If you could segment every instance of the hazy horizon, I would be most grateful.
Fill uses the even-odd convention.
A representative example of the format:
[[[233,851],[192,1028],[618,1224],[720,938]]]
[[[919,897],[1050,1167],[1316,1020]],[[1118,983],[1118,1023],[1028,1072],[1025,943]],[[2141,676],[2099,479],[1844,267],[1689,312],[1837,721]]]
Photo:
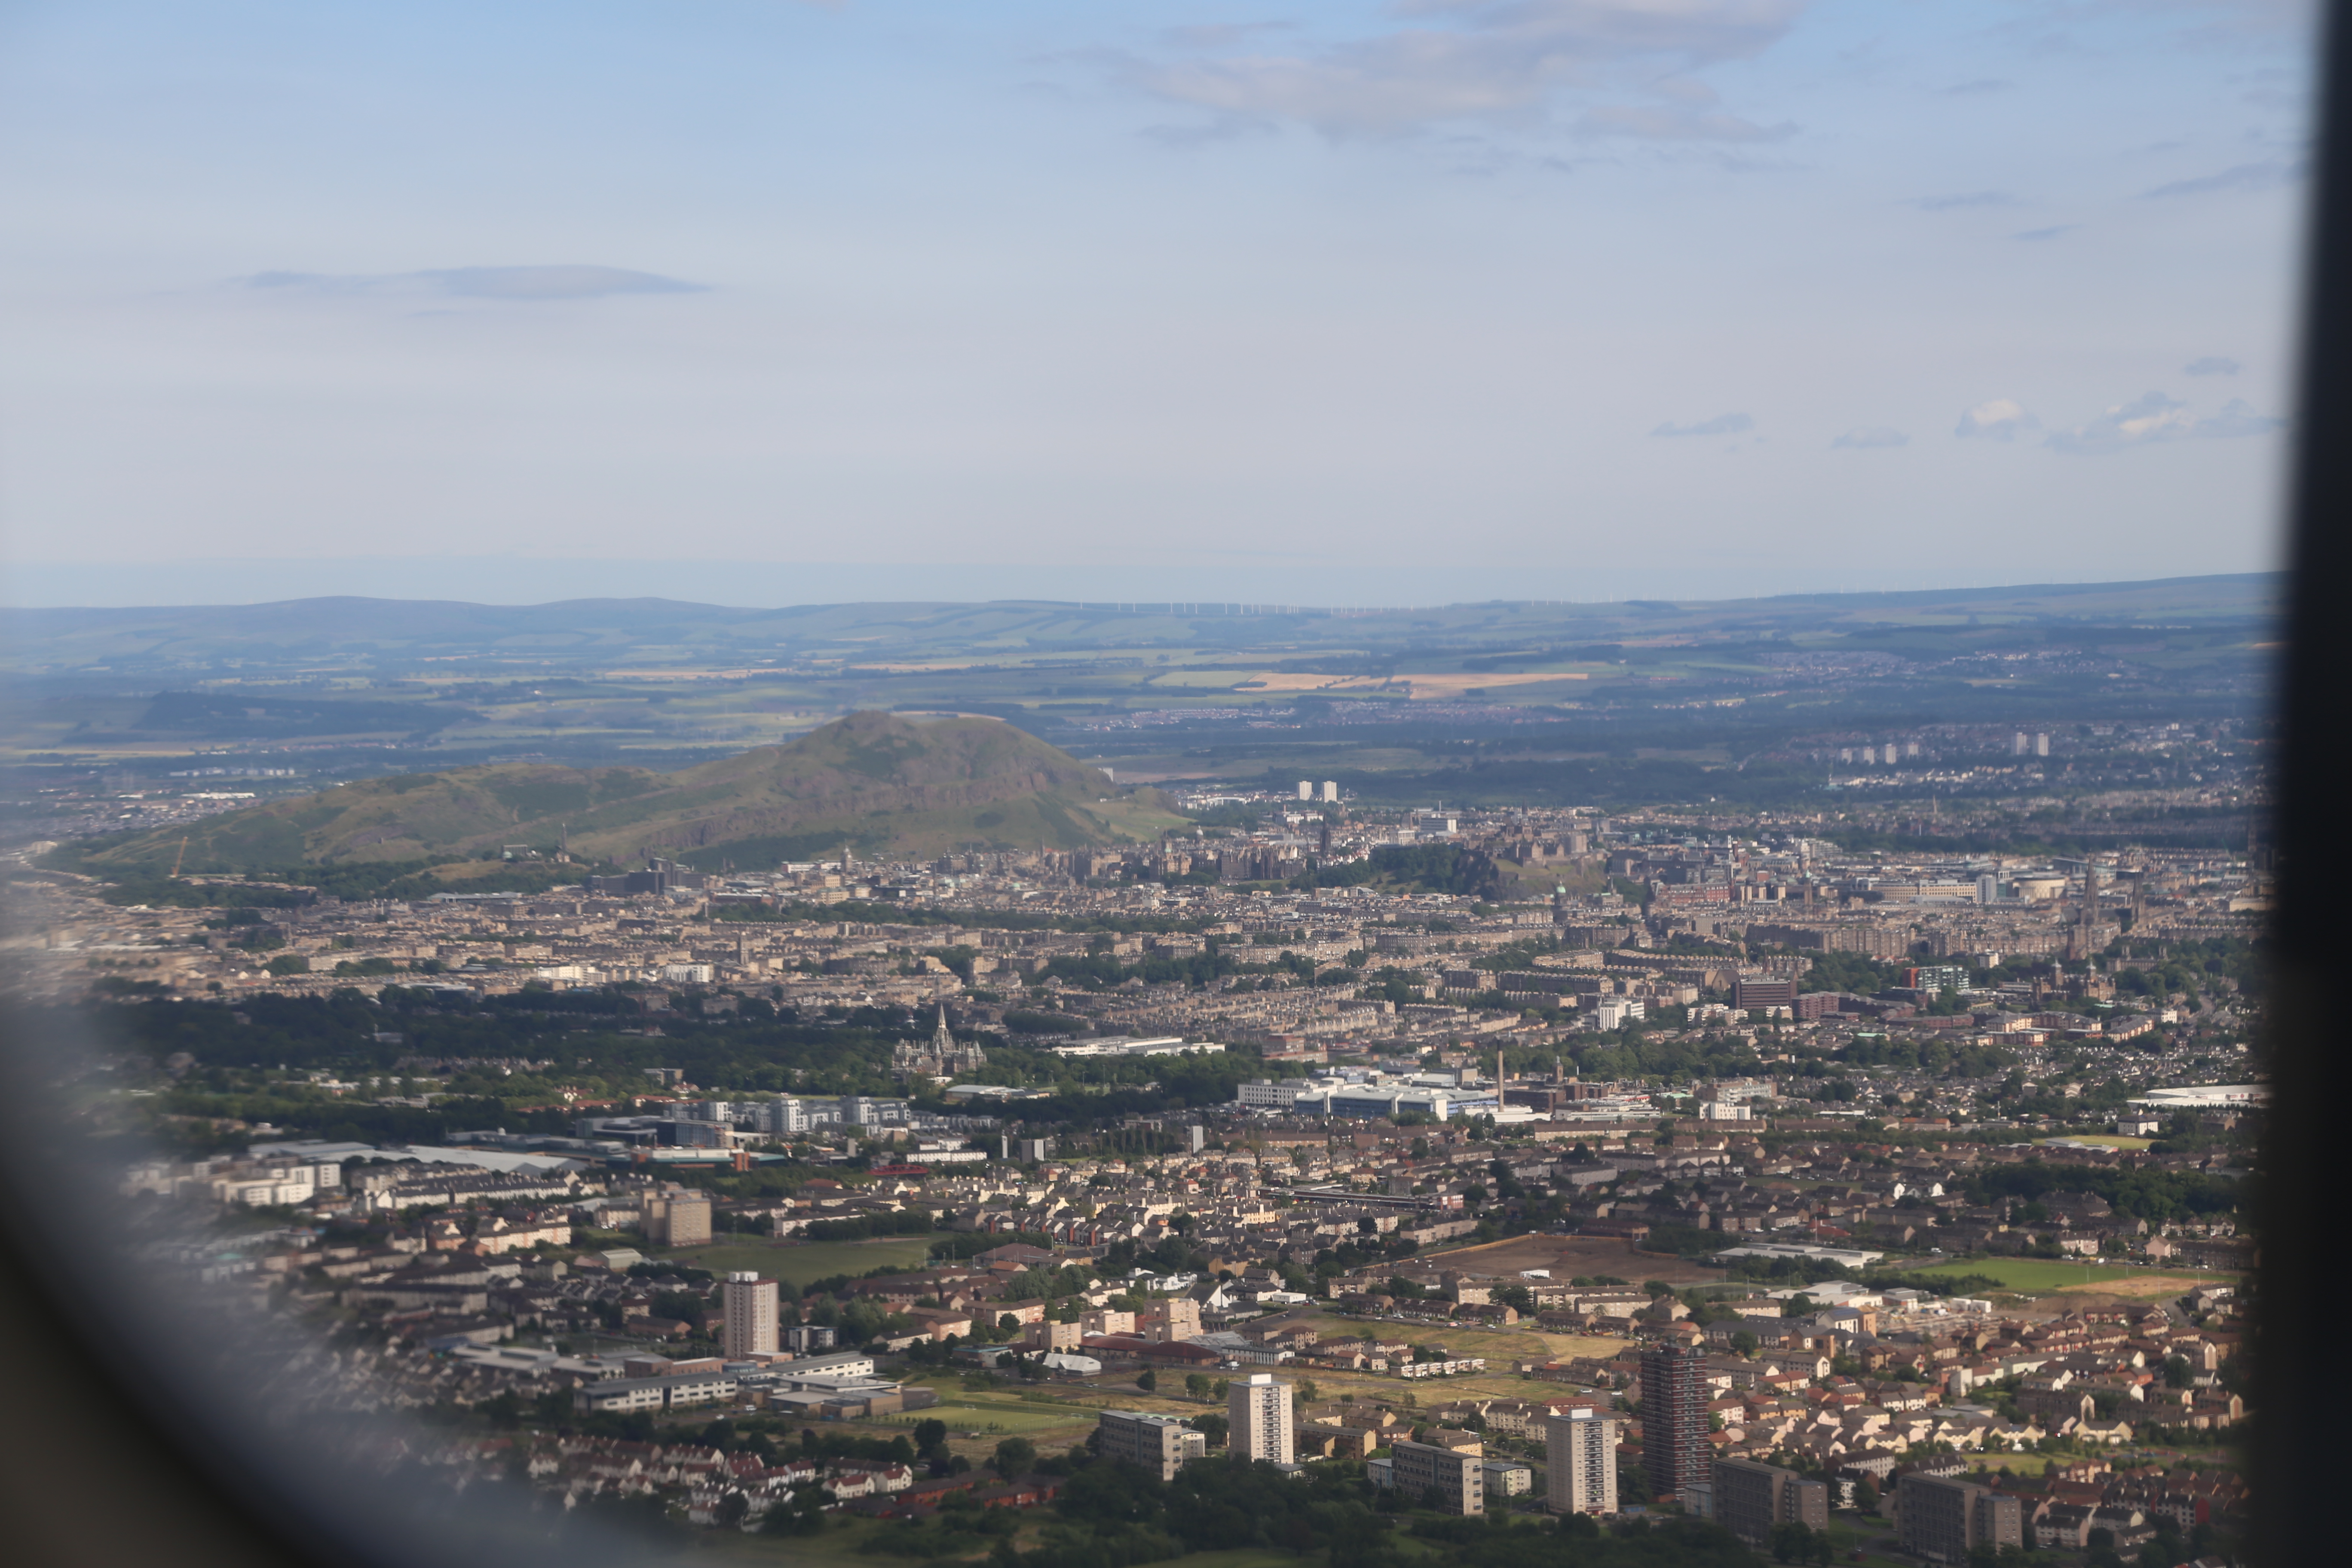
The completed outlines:
[[[1311,595],[1268,601],[1018,591],[1024,582],[1058,580],[1073,574],[947,564],[908,572],[896,567],[838,567],[821,572],[737,563],[717,563],[724,577],[683,565],[650,562],[608,563],[627,571],[627,580],[586,592],[602,573],[557,573],[556,582],[582,577],[583,591],[513,595],[518,568],[538,564],[515,558],[472,558],[459,562],[155,563],[130,570],[63,568],[0,582],[0,610],[78,609],[202,609],[345,597],[399,604],[453,603],[514,609],[588,601],[650,600],[738,610],[780,610],[844,605],[1064,603],[1096,609],[1170,605],[1181,616],[1257,614],[1286,608],[1309,612],[1429,609],[1486,604],[1543,603],[1591,606],[1631,600],[1732,603],[1822,595],[1958,595],[2074,587],[2125,586],[2284,576],[2279,571],[2103,578],[2000,579],[1931,584],[1832,584],[1748,593],[1591,593],[1538,596],[1475,592],[1391,603]],[[242,574],[249,592],[173,598],[138,595],[140,584],[233,585]],[[370,585],[305,592],[270,592],[314,578],[320,581],[363,580]],[[962,592],[855,592],[866,584],[962,587]],[[115,596],[74,596],[73,588],[114,585]],[[977,591],[992,574],[1008,579],[1005,592]],[[777,592],[744,592],[745,584],[763,583]],[[413,583],[416,592],[388,591]],[[785,597],[797,586],[806,596]]]

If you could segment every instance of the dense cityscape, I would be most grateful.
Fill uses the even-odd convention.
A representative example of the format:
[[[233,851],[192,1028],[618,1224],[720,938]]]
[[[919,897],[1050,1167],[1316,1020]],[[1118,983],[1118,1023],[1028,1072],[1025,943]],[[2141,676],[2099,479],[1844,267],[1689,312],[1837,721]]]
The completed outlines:
[[[2224,1562],[2251,1506],[2233,1457],[2251,1239],[2239,1202],[2263,1100],[2247,1055],[2260,991],[2252,943],[2270,893],[2260,851],[2122,845],[2082,857],[1867,847],[1822,813],[1359,806],[1321,779],[1178,797],[1195,825],[1142,843],[700,869],[659,857],[593,869],[518,846],[519,891],[351,898],[268,876],[22,877],[13,950],[20,994],[111,1030],[100,1114],[161,1142],[120,1176],[137,1224],[182,1226],[163,1267],[233,1310],[302,1328],[277,1394],[314,1408],[407,1412],[439,1465],[561,1500],[566,1514],[934,1559],[992,1552],[1051,1568],[1247,1546],[1285,1510],[1290,1546],[1367,1563],[1515,1512],[1591,1521],[1561,1541],[1673,1542],[1692,1562],[1731,1542],[1781,1561]]]

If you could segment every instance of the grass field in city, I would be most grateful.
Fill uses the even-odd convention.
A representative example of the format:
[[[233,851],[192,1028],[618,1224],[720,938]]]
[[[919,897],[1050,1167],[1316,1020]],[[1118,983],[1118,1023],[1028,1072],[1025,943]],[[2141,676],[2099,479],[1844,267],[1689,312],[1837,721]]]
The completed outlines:
[[[877,1420],[873,1425],[900,1427],[932,1419],[942,1421],[951,1431],[977,1433],[992,1449],[994,1441],[1012,1436],[1036,1437],[1038,1434],[1065,1428],[1083,1435],[1096,1425],[1099,1406],[1082,1407],[1047,1405],[1024,1405],[1013,1401],[985,1400],[943,1392],[940,1405]]]
[[[894,1269],[912,1270],[920,1268],[929,1252],[929,1241],[920,1236],[852,1242],[825,1242],[782,1246],[749,1238],[657,1254],[718,1274],[746,1270],[803,1286],[813,1280],[842,1275],[859,1276],[887,1266]]]
[[[2046,1259],[1981,1258],[1944,1262],[1907,1271],[1928,1275],[1981,1275],[1997,1279],[2004,1289],[2026,1293],[2043,1293],[2095,1291],[2124,1296],[2154,1296],[2185,1292],[2201,1279],[2218,1283],[2228,1280],[2228,1275],[2143,1267],[2080,1263]]]

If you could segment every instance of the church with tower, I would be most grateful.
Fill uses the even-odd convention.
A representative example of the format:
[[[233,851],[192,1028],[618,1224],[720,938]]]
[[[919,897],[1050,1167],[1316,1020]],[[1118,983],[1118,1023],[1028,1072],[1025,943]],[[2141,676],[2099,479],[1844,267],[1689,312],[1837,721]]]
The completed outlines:
[[[935,1032],[926,1043],[902,1039],[893,1049],[893,1072],[898,1078],[950,1079],[985,1066],[986,1055],[977,1043],[961,1044],[950,1031],[943,1005],[939,1009]]]

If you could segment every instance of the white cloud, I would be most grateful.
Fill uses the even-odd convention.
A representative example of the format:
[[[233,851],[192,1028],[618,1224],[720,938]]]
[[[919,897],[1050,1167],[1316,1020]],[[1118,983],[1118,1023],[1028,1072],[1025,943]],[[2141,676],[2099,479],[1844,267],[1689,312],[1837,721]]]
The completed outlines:
[[[2223,356],[2205,356],[2193,361],[2184,367],[2185,374],[2194,376],[2221,375],[2235,375],[2242,368],[2239,362]]]
[[[2074,429],[2052,431],[2045,443],[2060,452],[2079,455],[2101,455],[2137,447],[2201,438],[2237,438],[2271,433],[2283,427],[2284,421],[2259,414],[2242,399],[2232,399],[2216,414],[2200,419],[2191,414],[2185,404],[2152,390],[2131,402],[2109,407],[2100,417]]]
[[[2066,224],[2018,232],[2013,237],[2021,241],[2040,242],[2051,240],[2079,228],[2081,225]]]
[[[1954,432],[1957,437],[2009,440],[2019,434],[2041,428],[2039,419],[2013,400],[2001,398],[1989,401],[1971,409],[1963,416]]]
[[[1899,447],[1907,444],[1908,437],[1901,432],[1885,426],[1867,426],[1852,429],[1837,437],[1831,444],[1833,448],[1865,449]]]
[[[1785,128],[1763,128],[1690,101],[1713,94],[1678,79],[1683,71],[1759,56],[1787,34],[1808,0],[1408,0],[1395,8],[1411,25],[1318,48],[1128,62],[1124,74],[1152,95],[1245,121],[1305,123],[1331,135],[1391,135],[1412,132],[1448,120],[1528,117],[1562,93],[1634,89],[1682,105],[1680,110],[1591,110],[1580,128],[1596,133],[1659,139],[1751,141],[1789,133]]]
[[[473,267],[386,275],[327,275],[278,271],[256,274],[239,280],[250,288],[318,293],[366,294],[422,294],[446,297],[537,301],[601,298],[616,295],[705,291],[706,286],[645,272],[588,265]]]
[[[1727,413],[1704,421],[1686,426],[1679,426],[1670,423],[1662,424],[1649,433],[1654,437],[1706,437],[1743,433],[1754,428],[1754,422],[1748,415],[1742,413]]]

